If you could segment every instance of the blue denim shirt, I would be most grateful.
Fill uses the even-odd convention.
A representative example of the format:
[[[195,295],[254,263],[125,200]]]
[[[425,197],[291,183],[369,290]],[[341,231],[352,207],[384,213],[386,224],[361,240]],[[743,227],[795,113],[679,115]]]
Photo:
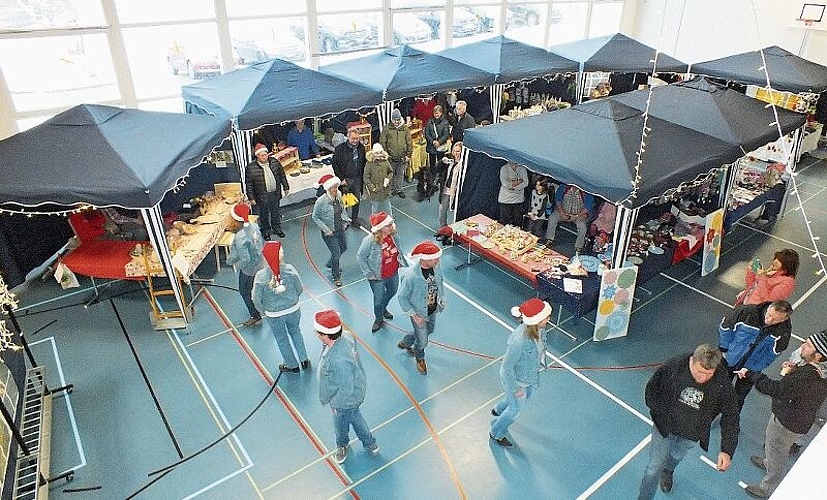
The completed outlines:
[[[426,301],[427,289],[426,281],[422,274],[420,265],[411,266],[401,273],[401,281],[399,291],[397,295],[399,304],[404,314],[411,316],[417,314],[426,318],[428,314]],[[445,297],[441,264],[437,264],[434,268],[434,275],[437,285],[438,303],[437,312],[441,312],[445,307]]]
[[[364,400],[366,389],[366,375],[356,347],[356,343],[350,334],[344,333],[323,354],[320,364],[319,400],[322,405],[329,404],[331,408],[343,410],[357,408]]]
[[[357,262],[364,276],[369,280],[381,280],[381,267],[382,257],[381,242],[376,244],[373,233],[365,236],[361,243],[357,253]],[[407,267],[408,265],[402,254],[400,247],[400,243],[397,235],[394,234],[392,238],[398,250],[397,259],[401,267]]]
[[[234,265],[238,264],[239,270],[244,274],[248,276],[255,276],[257,272],[265,266],[265,262],[263,258],[262,251],[264,245],[264,241],[259,228],[255,223],[246,223],[241,229],[236,232],[227,257],[227,265]]]
[[[539,387],[539,373],[541,357],[544,350],[544,331],[540,330],[540,339],[535,341],[526,335],[526,324],[520,324],[508,338],[506,352],[500,370],[500,377],[505,390],[513,393],[520,389],[528,386]]]
[[[334,211],[333,204],[334,202],[342,204],[342,199],[341,194],[337,192],[335,200],[331,199],[325,191],[317,200],[314,205],[311,217],[312,221],[318,226],[323,233],[334,232]],[[350,219],[347,215],[345,210],[343,209],[341,214],[343,221],[349,223]]]
[[[298,309],[299,298],[303,292],[303,285],[295,268],[289,264],[281,263],[281,278],[286,290],[280,293],[276,292],[269,284],[273,276],[272,270],[268,266],[258,272],[255,276],[252,294],[253,303],[261,314],[269,316],[278,316],[292,312]]]

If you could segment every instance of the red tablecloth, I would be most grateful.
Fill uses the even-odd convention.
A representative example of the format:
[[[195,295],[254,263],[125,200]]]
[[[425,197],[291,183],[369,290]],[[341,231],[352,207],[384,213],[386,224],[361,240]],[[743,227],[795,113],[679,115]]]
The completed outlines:
[[[99,238],[105,233],[103,226],[105,218],[99,211],[88,213],[73,214],[69,216],[69,221],[81,245],[60,260],[72,271],[82,275],[100,278],[141,280],[141,277],[126,277],[125,267],[132,259],[129,252],[140,242],[120,240],[109,240]]]

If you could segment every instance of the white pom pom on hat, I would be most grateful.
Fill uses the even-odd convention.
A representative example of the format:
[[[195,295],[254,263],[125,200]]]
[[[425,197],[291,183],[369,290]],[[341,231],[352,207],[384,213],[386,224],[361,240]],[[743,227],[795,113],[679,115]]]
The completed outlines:
[[[328,190],[335,185],[340,184],[341,180],[337,176],[330,174],[326,174],[320,178],[314,186],[315,188],[322,187],[326,190]]]
[[[511,310],[513,316],[521,318],[526,325],[536,325],[543,321],[546,318],[550,316],[552,312],[552,308],[550,304],[537,298],[530,298],[518,307],[513,307]]]
[[[267,241],[263,247],[262,254],[272,271],[273,275],[273,279],[276,285],[274,289],[278,294],[283,292],[287,289],[282,282],[280,272],[281,242],[275,241]]]

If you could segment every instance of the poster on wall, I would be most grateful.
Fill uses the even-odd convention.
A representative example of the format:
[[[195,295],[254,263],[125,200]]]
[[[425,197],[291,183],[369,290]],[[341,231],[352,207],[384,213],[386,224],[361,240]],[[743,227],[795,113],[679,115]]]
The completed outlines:
[[[722,231],[724,216],[724,209],[719,209],[705,216],[705,232],[701,276],[705,276],[718,268],[719,264],[722,239]]]
[[[627,335],[638,271],[637,265],[603,271],[593,337],[593,341],[599,341],[622,337]]]

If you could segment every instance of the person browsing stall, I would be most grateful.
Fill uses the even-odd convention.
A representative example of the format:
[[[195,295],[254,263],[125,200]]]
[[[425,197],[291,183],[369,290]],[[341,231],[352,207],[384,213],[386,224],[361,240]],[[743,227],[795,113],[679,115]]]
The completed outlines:
[[[450,146],[449,140],[450,136],[450,125],[443,112],[443,108],[437,104],[433,109],[433,117],[425,124],[426,151],[428,155],[428,161],[427,168],[421,170],[417,173],[418,181],[417,189],[420,201],[430,197],[436,185],[442,187],[444,180],[445,166],[441,161],[448,151]]]
[[[261,322],[261,315],[252,300],[252,290],[256,274],[266,266],[262,253],[264,245],[264,239],[257,225],[249,221],[250,207],[246,204],[240,203],[235,205],[231,214],[237,228],[227,256],[227,264],[239,268],[238,286],[239,291],[250,315],[248,319],[241,324],[245,327],[251,327]]]
[[[256,160],[248,164],[245,171],[245,181],[247,189],[247,195],[254,207],[255,211],[259,217],[259,223],[264,238],[269,240],[274,232],[279,238],[284,238],[285,234],[281,229],[280,206],[282,195],[287,196],[290,190],[286,175],[280,162],[270,157],[267,148],[261,144],[257,144],[254,149]]]
[[[392,180],[394,175],[393,170],[388,160],[388,156],[380,143],[375,143],[366,156],[367,161],[364,173],[365,197],[370,203],[371,215],[382,211],[392,215],[392,209],[390,201],[391,187]]]
[[[357,253],[357,261],[363,274],[366,278],[373,294],[374,322],[371,329],[374,334],[384,326],[384,320],[393,319],[393,315],[387,310],[389,302],[397,294],[399,283],[398,271],[400,267],[406,267],[407,263],[399,250],[399,241],[397,235],[396,225],[390,215],[384,212],[380,212],[370,215],[371,234],[365,236],[361,243]]]
[[[392,193],[404,199],[405,195],[402,189],[407,167],[410,162],[413,151],[413,143],[411,133],[403,118],[399,109],[393,109],[391,116],[391,123],[385,126],[382,130],[379,137],[379,142],[387,153],[393,170]]]
[[[339,178],[333,175],[327,174],[320,178],[317,185],[323,188],[324,192],[316,201],[313,208],[311,219],[321,231],[323,240],[330,251],[330,258],[325,266],[331,269],[333,282],[336,287],[342,286],[340,262],[341,255],[347,250],[347,241],[345,232],[347,225],[350,221],[346,213],[339,188],[340,182]]]
[[[347,141],[336,147],[332,159],[332,165],[335,176],[340,179],[342,192],[351,192],[358,198],[362,198],[363,179],[366,162],[366,150],[360,139],[358,129],[350,128],[347,134]],[[363,225],[359,217],[360,202],[352,207],[350,217],[355,227]]]
[[[447,226],[447,216],[451,201],[456,193],[456,187],[459,181],[460,167],[460,161],[463,147],[462,142],[455,142],[452,147],[452,151],[450,156],[445,156],[442,161],[445,163],[447,171],[445,177],[445,181],[440,198],[440,204],[438,210],[438,223],[440,228]],[[441,234],[437,233],[433,236],[438,236]]]
[[[783,249],[775,252],[773,261],[768,269],[763,268],[757,258],[747,266],[745,273],[745,280],[746,288],[736,297],[736,305],[748,304],[756,304],[768,301],[787,300],[793,292],[795,285],[795,279],[799,265],[799,254],[793,249]]]
[[[475,128],[477,124],[474,117],[467,112],[467,103],[463,100],[457,100],[455,106],[456,116],[456,120],[452,128],[451,136],[452,142],[462,142],[464,135],[464,131],[468,129]]]

